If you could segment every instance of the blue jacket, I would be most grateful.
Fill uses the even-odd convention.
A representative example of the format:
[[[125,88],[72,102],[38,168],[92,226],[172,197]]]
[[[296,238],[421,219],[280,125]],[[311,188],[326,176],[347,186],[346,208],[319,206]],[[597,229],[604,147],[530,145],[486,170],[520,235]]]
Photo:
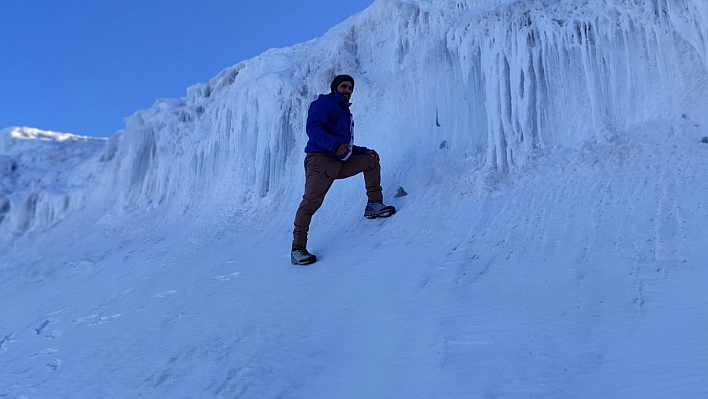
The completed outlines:
[[[323,94],[310,104],[306,127],[306,131],[309,139],[304,152],[312,152],[323,153],[341,159],[348,158],[349,152],[342,155],[335,155],[336,148],[340,144],[353,144],[352,118],[348,103],[338,91],[330,94]],[[365,154],[369,149],[365,147],[352,145],[350,151],[354,154]]]

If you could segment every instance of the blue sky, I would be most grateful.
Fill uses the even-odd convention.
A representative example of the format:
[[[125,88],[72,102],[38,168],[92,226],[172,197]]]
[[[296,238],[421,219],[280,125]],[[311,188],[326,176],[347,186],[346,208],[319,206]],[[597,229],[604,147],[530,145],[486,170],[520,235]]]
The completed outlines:
[[[217,0],[192,1],[176,0],[168,2],[125,0],[21,0],[0,3],[0,128],[11,126],[27,126],[91,136],[108,136],[123,126],[123,118],[140,109],[149,107],[158,98],[184,96],[188,86],[208,80],[224,68],[257,55],[270,48],[288,46],[318,37],[349,16],[366,8],[374,0],[277,0],[239,1]]]

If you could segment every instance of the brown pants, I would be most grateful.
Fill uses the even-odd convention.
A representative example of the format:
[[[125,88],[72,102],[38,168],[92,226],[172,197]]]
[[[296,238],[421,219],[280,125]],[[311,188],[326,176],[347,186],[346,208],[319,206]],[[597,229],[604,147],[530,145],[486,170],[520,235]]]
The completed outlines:
[[[295,216],[293,236],[293,244],[300,245],[306,245],[310,223],[313,215],[321,206],[328,191],[335,180],[347,178],[363,172],[364,176],[366,192],[369,201],[382,201],[383,197],[380,182],[380,164],[376,158],[365,154],[353,155],[346,161],[341,161],[329,155],[318,153],[308,153],[305,159],[306,180],[305,187],[305,193]]]

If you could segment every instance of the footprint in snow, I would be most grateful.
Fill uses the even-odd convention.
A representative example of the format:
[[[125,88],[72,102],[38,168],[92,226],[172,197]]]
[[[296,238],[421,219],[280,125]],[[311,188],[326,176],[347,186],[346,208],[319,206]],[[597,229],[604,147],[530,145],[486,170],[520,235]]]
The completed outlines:
[[[91,320],[97,319],[98,315],[88,315],[90,316],[85,316],[77,318],[72,322],[77,323],[81,324]]]
[[[44,337],[50,339],[54,339],[62,335],[62,331],[58,330],[52,330],[54,331],[49,331],[44,334]]]
[[[47,363],[46,366],[51,369],[56,371],[57,370],[58,370],[61,365],[61,361],[58,359],[56,359],[52,361]]]
[[[36,335],[41,335],[46,338],[52,339],[56,338],[61,335],[61,331],[57,330],[45,331],[48,326],[52,324],[56,324],[60,321],[53,319],[48,319],[43,322],[34,330]]]
[[[177,293],[177,290],[168,290],[154,295],[153,297],[158,298],[163,298],[170,295]]]
[[[33,358],[44,355],[50,355],[59,352],[59,350],[58,349],[50,348],[46,348],[36,353],[29,357]]]
[[[115,320],[121,316],[123,314],[115,314],[115,315],[104,317],[99,317],[94,321],[89,325],[103,324],[114,320]]]
[[[238,272],[236,272],[226,276],[218,276],[214,277],[214,280],[221,281],[226,281],[231,280],[237,278],[240,273]]]
[[[36,328],[35,329],[35,333],[36,335],[40,335],[45,328],[49,325],[50,321],[51,320],[46,320],[42,323]]]
[[[90,325],[103,324],[115,320],[123,314],[116,314],[111,316],[104,316],[100,317],[99,315],[91,315],[77,318],[72,322],[82,324],[91,321]]]
[[[0,353],[6,352],[7,350],[7,344],[10,342],[14,342],[12,341],[11,341],[15,334],[14,333],[10,333],[0,338]]]

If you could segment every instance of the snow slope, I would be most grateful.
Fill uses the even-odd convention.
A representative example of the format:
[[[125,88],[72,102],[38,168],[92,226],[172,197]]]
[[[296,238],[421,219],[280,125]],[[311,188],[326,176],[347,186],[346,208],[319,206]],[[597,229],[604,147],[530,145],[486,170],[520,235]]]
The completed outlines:
[[[188,88],[187,98],[162,100],[128,119],[126,128],[99,145],[88,138],[68,142],[19,139],[15,129],[4,129],[0,154],[4,172],[0,224],[0,398],[88,397],[391,398],[694,398],[708,395],[708,344],[702,334],[708,324],[703,286],[707,276],[705,243],[708,185],[701,173],[708,157],[706,137],[708,6],[700,1],[379,1],[318,39],[286,49],[276,49],[227,69],[208,82]],[[396,217],[383,221],[363,220],[363,183],[357,178],[337,182],[313,222],[309,247],[321,260],[311,267],[294,267],[287,263],[293,216],[302,192],[303,125],[308,104],[337,73],[351,73],[357,79],[352,108],[357,122],[357,141],[381,152],[386,199],[400,209]],[[45,218],[25,204],[33,192]],[[401,185],[410,195],[393,198]]]

